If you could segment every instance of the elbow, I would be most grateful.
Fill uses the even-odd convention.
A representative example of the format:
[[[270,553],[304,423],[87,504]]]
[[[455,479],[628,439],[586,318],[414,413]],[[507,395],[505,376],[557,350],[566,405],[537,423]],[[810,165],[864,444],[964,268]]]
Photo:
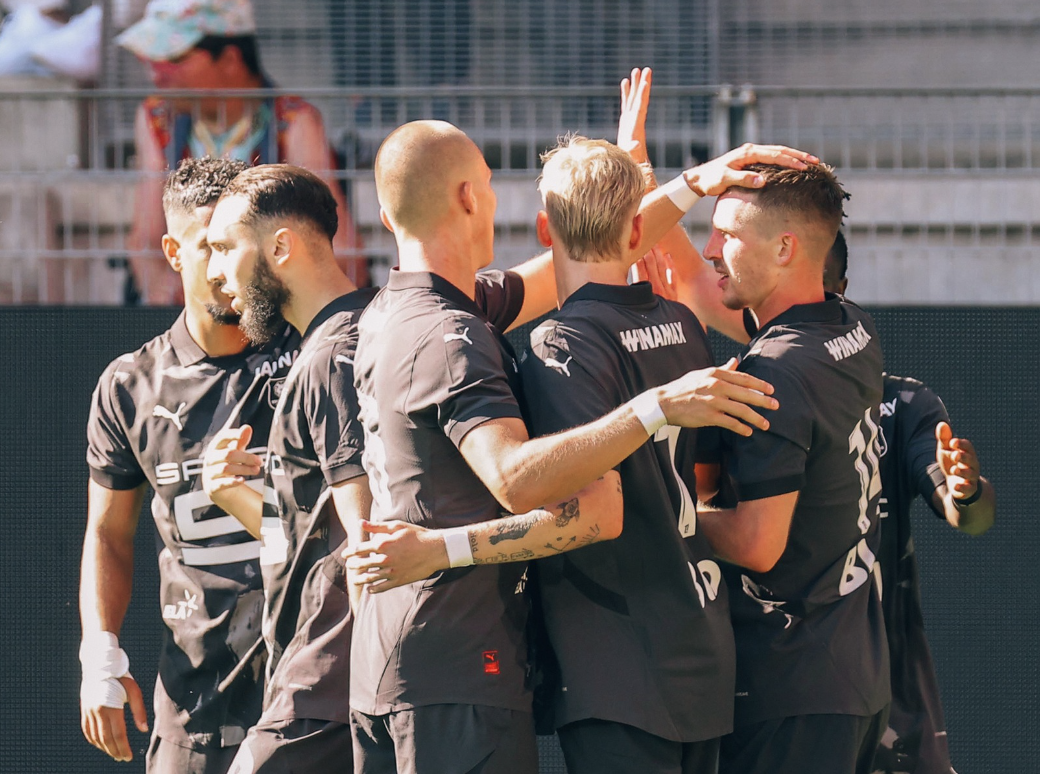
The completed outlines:
[[[604,542],[616,539],[620,537],[623,531],[624,523],[624,518],[623,511],[609,514],[605,518],[601,518],[596,525],[597,535],[595,542]]]
[[[499,477],[494,481],[487,483],[488,489],[503,508],[511,514],[521,514],[526,513],[542,506],[545,499],[539,499],[538,492],[532,492],[530,487],[523,487]]]
[[[783,554],[786,546],[764,541],[759,541],[746,545],[737,563],[750,570],[757,573],[767,573],[774,568]]]

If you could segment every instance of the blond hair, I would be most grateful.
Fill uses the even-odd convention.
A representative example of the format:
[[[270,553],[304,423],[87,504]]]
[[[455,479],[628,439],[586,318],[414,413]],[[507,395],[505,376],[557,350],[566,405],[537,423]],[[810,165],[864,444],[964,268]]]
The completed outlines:
[[[584,262],[622,259],[624,255],[622,240],[626,225],[634,217],[642,198],[645,187],[644,177],[637,164],[617,146],[604,140],[593,140],[574,135],[562,138],[557,147],[542,155],[543,170],[539,180],[539,188],[551,228],[572,260]]]

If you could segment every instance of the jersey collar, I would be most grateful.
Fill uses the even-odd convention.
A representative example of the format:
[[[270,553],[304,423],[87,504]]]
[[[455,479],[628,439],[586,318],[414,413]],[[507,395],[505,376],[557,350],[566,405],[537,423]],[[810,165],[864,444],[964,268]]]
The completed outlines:
[[[803,304],[793,306],[768,322],[760,328],[756,328],[754,319],[749,310],[744,309],[744,326],[749,335],[753,338],[762,334],[770,328],[775,326],[794,325],[801,323],[830,322],[841,319],[841,296],[827,292],[823,302]]]
[[[208,358],[207,354],[195,341],[189,333],[186,323],[186,311],[182,311],[170,329],[170,340],[172,348],[182,366],[194,365]]]
[[[331,301],[323,308],[317,314],[308,326],[303,336],[304,339],[308,338],[317,328],[338,312],[362,309],[372,298],[378,290],[374,288],[361,288],[336,298]]]
[[[486,315],[480,307],[460,289],[441,276],[431,272],[404,272],[395,267],[391,269],[386,286],[389,291],[399,291],[409,289],[427,289],[445,298],[455,306],[486,319]]]
[[[629,285],[614,285],[589,282],[582,286],[568,297],[564,302],[564,307],[572,303],[587,300],[597,301],[626,306],[646,306],[656,304],[657,300],[650,283],[645,281]]]

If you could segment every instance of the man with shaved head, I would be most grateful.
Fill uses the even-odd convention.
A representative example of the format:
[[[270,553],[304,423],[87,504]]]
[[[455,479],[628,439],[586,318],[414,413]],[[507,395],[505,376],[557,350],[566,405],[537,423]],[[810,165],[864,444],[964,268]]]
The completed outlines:
[[[722,303],[731,309],[746,309],[752,339],[741,359],[740,370],[773,383],[780,403],[768,430],[745,437],[723,434],[723,453],[736,501],[735,508],[699,513],[699,522],[718,555],[730,563],[731,611],[737,647],[737,678],[734,732],[722,740],[720,770],[724,774],[802,774],[813,771],[867,774],[889,704],[889,669],[878,583],[879,414],[882,356],[872,320],[862,309],[823,290],[824,263],[841,221],[846,194],[829,167],[819,164],[798,170],[763,165],[750,167],[766,180],[762,189],[732,188],[717,199],[704,257],[715,264]]]
[[[374,592],[361,595],[352,654],[351,702],[357,767],[366,772],[535,772],[536,766],[524,631],[526,562],[617,536],[606,516],[621,507],[618,474],[611,470],[668,422],[688,426],[723,425],[743,434],[768,423],[747,404],[772,409],[768,384],[725,369],[706,369],[643,392],[596,421],[552,436],[530,440],[518,403],[519,375],[513,352],[500,334],[526,309],[523,279],[511,273],[476,274],[492,261],[495,200],[489,169],[476,146],[458,129],[442,122],[420,121],[403,126],[387,137],[376,159],[376,178],[382,221],[395,234],[401,263],[361,318],[355,374],[366,440],[364,462],[373,493],[372,541],[359,547],[349,563]],[[789,149],[747,147],[696,168],[649,197],[633,220],[633,253],[668,229],[693,202],[737,184],[756,185],[756,175],[741,171],[748,164],[770,158],[799,168],[809,156]]]

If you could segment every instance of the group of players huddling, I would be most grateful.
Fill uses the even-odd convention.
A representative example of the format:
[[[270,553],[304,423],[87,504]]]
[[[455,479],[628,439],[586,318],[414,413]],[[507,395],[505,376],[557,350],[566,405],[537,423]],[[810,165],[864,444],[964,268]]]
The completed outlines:
[[[171,329],[109,365],[94,392],[88,430],[89,514],[82,569],[82,725],[87,739],[117,760],[131,760],[123,707],[147,731],[145,704],[117,637],[131,594],[134,531],[147,486],[154,490],[164,632],[147,765],[150,772],[536,773],[535,726],[558,735],[569,772],[770,773],[951,772],[934,673],[923,632],[908,506],[917,492],[956,528],[978,534],[993,522],[995,496],[968,441],[953,438],[942,403],[918,381],[883,376],[881,348],[871,317],[844,297],[843,190],[830,169],[810,154],[780,146],[743,146],[658,186],[646,158],[644,129],[651,73],[636,69],[623,83],[618,144],[570,136],[545,156],[536,233],[549,252],[507,272],[490,271],[496,201],[489,167],[465,133],[444,122],[416,120],[384,140],[374,164],[381,219],[397,241],[400,262],[381,291],[356,288],[335,262],[336,201],[323,181],[299,167],[204,159],[183,161],[165,183],[163,253],[184,284],[185,309]],[[678,221],[704,197],[717,197],[703,262]],[[704,326],[748,344],[741,357],[716,368]],[[520,362],[502,334],[548,312]],[[651,281],[628,283],[632,267]]]

